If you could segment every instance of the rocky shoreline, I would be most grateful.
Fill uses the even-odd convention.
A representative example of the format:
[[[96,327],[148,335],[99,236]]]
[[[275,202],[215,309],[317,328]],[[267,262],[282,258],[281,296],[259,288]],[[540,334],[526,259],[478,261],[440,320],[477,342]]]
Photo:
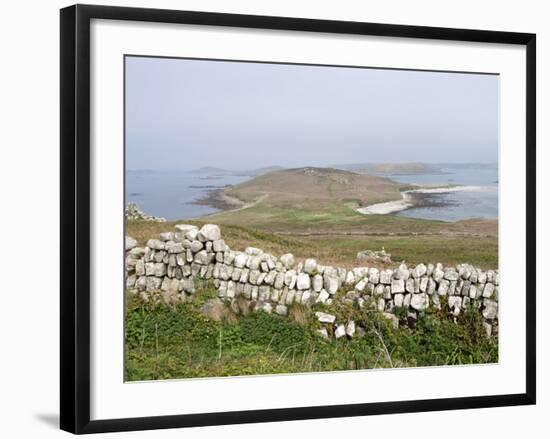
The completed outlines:
[[[207,190],[205,196],[196,200],[189,202],[189,204],[202,205],[212,207],[219,210],[224,211],[238,209],[246,207],[248,204],[242,201],[237,198],[229,196],[225,192],[225,188],[220,188],[218,189],[213,189]]]

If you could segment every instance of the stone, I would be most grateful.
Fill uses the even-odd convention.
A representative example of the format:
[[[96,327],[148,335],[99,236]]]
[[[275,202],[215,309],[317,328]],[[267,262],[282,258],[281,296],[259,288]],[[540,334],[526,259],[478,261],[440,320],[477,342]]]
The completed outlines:
[[[320,292],[323,288],[323,278],[320,274],[316,274],[313,278],[312,287],[315,292]]]
[[[410,293],[414,293],[415,291],[415,280],[417,279],[412,278],[408,278],[405,283],[405,287],[406,291]]]
[[[485,319],[491,320],[496,318],[497,317],[498,309],[498,304],[496,301],[488,299],[484,299],[483,302],[483,307],[482,314]]]
[[[437,289],[438,295],[442,296],[447,295],[449,288],[450,283],[448,280],[442,279],[440,281],[438,291]]]
[[[274,287],[278,289],[282,289],[284,285],[284,282],[285,274],[281,272],[276,272],[275,278],[274,281]]]
[[[419,289],[420,292],[427,292],[428,280],[429,279],[427,276],[423,276],[425,277],[420,278]]]
[[[393,271],[388,269],[380,272],[380,283],[387,285],[391,284],[392,277],[393,275]]]
[[[165,243],[165,245],[166,251],[170,254],[176,254],[180,253],[184,251],[184,248],[182,243],[177,243],[173,241],[169,241]]]
[[[399,319],[394,314],[387,312],[383,312],[382,315],[385,318],[390,321],[391,324],[394,330],[399,328]]]
[[[177,233],[178,232],[184,234],[192,230],[198,231],[198,227],[194,225],[186,224],[179,224],[174,227]]]
[[[368,278],[370,283],[377,284],[380,282],[380,272],[377,268],[371,267],[368,271]]]
[[[326,328],[320,328],[322,329],[317,329],[316,332],[318,335],[325,339],[328,339],[329,337],[328,332]]]
[[[149,239],[147,243],[147,247],[154,250],[164,250],[165,248],[165,243],[157,239]]]
[[[306,290],[310,288],[311,286],[311,282],[310,277],[308,274],[304,273],[299,273],[297,277],[296,286],[298,290]]]
[[[249,255],[255,256],[259,255],[263,253],[262,250],[254,247],[248,247],[245,249],[245,253]]]
[[[288,289],[293,289],[296,283],[297,278],[297,274],[294,270],[290,270],[285,273],[284,283],[290,288]]]
[[[226,250],[226,245],[224,240],[220,239],[213,241],[212,247],[215,252],[222,252]]]
[[[449,281],[457,281],[459,277],[458,273],[454,270],[451,269],[447,270],[446,270],[444,274],[444,279],[448,280]]]
[[[326,303],[327,301],[330,297],[329,293],[324,289],[322,289],[319,294],[316,300],[317,303]]]
[[[136,262],[135,269],[136,275],[141,276],[145,275],[145,264],[143,259],[141,259]]]
[[[220,229],[217,225],[211,224],[205,224],[200,230],[197,237],[200,241],[213,241],[221,239],[221,233]]]
[[[346,334],[346,330],[345,325],[341,324],[337,326],[334,332],[334,335],[336,339],[338,339],[345,336]]]
[[[383,312],[385,309],[385,300],[383,298],[379,298],[376,303],[377,309],[379,312]]]
[[[412,294],[411,299],[410,306],[416,310],[418,311],[422,311],[427,309],[429,305],[429,296],[425,293],[421,293],[419,294]]]
[[[355,276],[352,270],[349,270],[346,275],[345,281],[345,284],[350,285],[354,284],[355,280]]]
[[[287,268],[291,268],[294,265],[295,261],[293,254],[289,253],[282,255],[279,259],[283,266]]]
[[[338,289],[338,278],[330,276],[325,276],[324,279],[324,287],[328,292],[328,293],[332,295],[336,293]]]
[[[367,284],[366,280],[365,279],[361,279],[355,286],[355,289],[359,291],[363,291],[365,288]]]
[[[315,272],[316,272],[317,266],[317,261],[314,259],[310,258],[305,260],[303,269],[305,273],[312,274]]]
[[[275,308],[275,313],[279,315],[286,316],[288,312],[288,307],[282,304],[278,304]]]
[[[336,317],[337,316],[322,312],[315,312],[315,316],[316,316],[319,322],[323,323],[327,323],[331,324],[335,322]]]
[[[244,268],[246,264],[248,257],[248,255],[244,253],[238,253],[235,257],[233,262],[236,268]]]
[[[494,284],[490,283],[486,283],[483,289],[482,296],[485,298],[491,298],[495,289]]]
[[[392,279],[391,282],[391,292],[392,294],[403,293],[405,292],[405,283],[403,279]]]
[[[190,242],[190,248],[193,253],[196,253],[203,249],[204,247],[203,243],[197,240],[193,240],[195,241]]]
[[[402,307],[403,305],[404,295],[399,293],[393,296],[394,305],[397,307]]]
[[[354,335],[356,331],[356,325],[354,321],[352,320],[351,320],[346,324],[345,328],[345,332],[348,337],[352,338]]]
[[[400,280],[406,280],[409,278],[410,274],[409,270],[405,264],[401,264],[394,274],[394,278]]]
[[[134,238],[127,236],[125,238],[125,250],[128,251],[136,247],[137,246],[137,242]]]
[[[208,253],[204,250],[202,250],[197,253],[196,254],[194,258],[194,262],[201,265],[206,265],[210,262],[209,259]]]
[[[425,265],[423,264],[418,264],[414,269],[412,273],[412,276],[417,279],[418,278],[422,277],[425,273],[426,274],[427,269]]]
[[[440,264],[434,269],[432,277],[435,282],[439,282],[443,279],[444,275],[445,274],[441,268],[439,268]]]
[[[483,326],[485,330],[486,334],[487,337],[491,337],[492,331],[492,326],[491,324],[487,322],[483,322]]]

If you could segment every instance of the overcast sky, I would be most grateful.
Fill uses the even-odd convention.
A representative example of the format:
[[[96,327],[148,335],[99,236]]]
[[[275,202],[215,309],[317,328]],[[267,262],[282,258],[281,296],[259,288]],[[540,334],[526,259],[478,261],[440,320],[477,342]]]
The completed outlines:
[[[127,169],[189,169],[205,166],[238,169],[246,169],[275,165],[291,167],[300,166],[375,162],[496,162],[498,158],[498,76],[485,75],[351,68],[126,57],[126,153]]]

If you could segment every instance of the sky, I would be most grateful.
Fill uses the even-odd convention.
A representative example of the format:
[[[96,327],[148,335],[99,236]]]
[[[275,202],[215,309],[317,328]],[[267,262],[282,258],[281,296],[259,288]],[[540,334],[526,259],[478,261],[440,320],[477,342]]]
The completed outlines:
[[[322,166],[333,164],[403,162],[448,163],[498,162],[498,76],[492,75],[316,66],[139,57],[126,57],[126,169],[193,169],[204,166],[243,170],[275,165],[287,167]]]

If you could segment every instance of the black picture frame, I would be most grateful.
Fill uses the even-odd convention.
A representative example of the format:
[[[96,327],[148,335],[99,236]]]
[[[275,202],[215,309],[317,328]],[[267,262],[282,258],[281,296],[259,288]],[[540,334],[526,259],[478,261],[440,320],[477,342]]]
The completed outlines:
[[[61,199],[60,244],[61,262],[60,315],[60,428],[76,434],[152,429],[296,420],[395,413],[416,412],[535,404],[536,398],[536,226],[536,114],[536,34],[352,22],[185,11],[84,5],[75,5],[60,10],[60,63]],[[525,393],[438,399],[291,408],[215,413],[188,414],[120,419],[90,420],[90,134],[90,23],[91,19],[123,20],[314,32],[510,44],[526,46],[526,192],[526,322]]]

